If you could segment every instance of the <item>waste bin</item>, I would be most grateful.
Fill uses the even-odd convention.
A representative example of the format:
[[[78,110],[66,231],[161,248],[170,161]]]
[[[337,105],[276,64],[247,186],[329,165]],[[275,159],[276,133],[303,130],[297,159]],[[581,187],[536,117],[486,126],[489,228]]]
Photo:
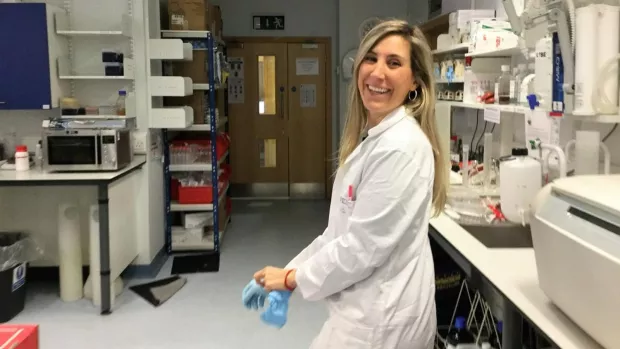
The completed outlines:
[[[26,280],[27,262],[32,260],[37,251],[33,242],[26,234],[13,232],[0,232],[0,323],[8,322],[22,311],[25,305],[26,287]]]

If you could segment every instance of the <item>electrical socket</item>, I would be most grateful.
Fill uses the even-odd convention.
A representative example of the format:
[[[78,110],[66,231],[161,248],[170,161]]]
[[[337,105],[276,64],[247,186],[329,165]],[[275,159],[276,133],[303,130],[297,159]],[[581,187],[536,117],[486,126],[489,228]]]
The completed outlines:
[[[148,150],[148,131],[133,131],[132,138],[133,146],[133,150],[135,154],[147,154]]]

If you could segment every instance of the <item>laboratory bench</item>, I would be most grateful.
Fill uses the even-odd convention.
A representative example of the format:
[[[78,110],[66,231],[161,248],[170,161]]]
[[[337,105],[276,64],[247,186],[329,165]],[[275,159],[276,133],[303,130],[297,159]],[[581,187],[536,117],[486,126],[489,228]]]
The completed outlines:
[[[0,187],[24,187],[75,186],[88,186],[97,188],[97,196],[99,231],[99,269],[101,292],[101,314],[109,314],[111,310],[112,297],[111,293],[110,252],[110,227],[109,194],[110,186],[120,181],[141,168],[146,162],[146,156],[134,156],[132,162],[121,170],[112,172],[82,172],[84,173],[46,172],[32,169],[28,171],[20,172],[12,170],[0,170]]]
[[[445,214],[431,219],[429,233],[431,237],[456,263],[473,282],[474,286],[494,289],[503,302],[503,349],[522,349],[522,323],[524,319],[557,347],[564,349],[604,349],[559,310],[546,296],[539,286],[536,262],[533,248],[522,247],[516,248],[489,248],[467,230]]]

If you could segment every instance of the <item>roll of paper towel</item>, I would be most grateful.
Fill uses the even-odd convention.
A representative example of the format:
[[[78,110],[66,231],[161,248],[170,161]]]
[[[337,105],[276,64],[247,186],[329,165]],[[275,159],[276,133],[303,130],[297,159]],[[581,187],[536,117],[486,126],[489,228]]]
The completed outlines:
[[[81,245],[81,238],[79,212],[77,206],[70,204],[60,204],[58,212],[58,232],[59,236],[58,241],[59,265],[60,283],[60,294],[62,301],[69,302],[80,300],[83,296],[82,254]]]

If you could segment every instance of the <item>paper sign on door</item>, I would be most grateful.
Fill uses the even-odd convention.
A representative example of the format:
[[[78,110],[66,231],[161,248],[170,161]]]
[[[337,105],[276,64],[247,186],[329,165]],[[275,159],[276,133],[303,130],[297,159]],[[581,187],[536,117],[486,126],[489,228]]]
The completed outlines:
[[[316,108],[316,84],[301,84],[300,87],[300,106],[303,108]]]
[[[301,75],[319,75],[319,58],[309,57],[311,58],[296,58],[296,75],[300,76]]]

